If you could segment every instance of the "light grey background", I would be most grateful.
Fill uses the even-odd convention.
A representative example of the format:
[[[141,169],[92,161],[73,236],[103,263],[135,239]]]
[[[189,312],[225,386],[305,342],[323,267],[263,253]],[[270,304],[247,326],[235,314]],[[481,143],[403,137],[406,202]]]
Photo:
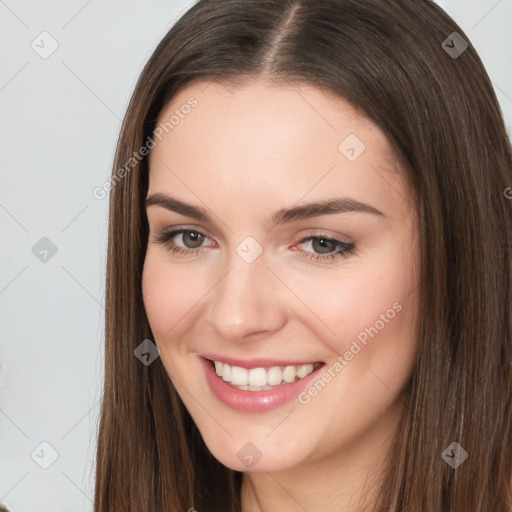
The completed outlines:
[[[0,212],[1,240],[0,313],[0,499],[14,512],[92,511],[95,442],[103,368],[103,311],[108,199],[96,200],[91,191],[108,180],[122,117],[140,70],[157,44],[177,18],[193,4],[192,0],[152,1],[101,0],[45,1],[0,0],[0,137],[1,165]],[[440,3],[467,33],[488,69],[504,113],[510,139],[512,120],[512,30],[512,0],[447,0]],[[40,239],[46,236],[58,250],[55,255]],[[40,57],[52,49],[52,44],[59,47],[47,58]]]

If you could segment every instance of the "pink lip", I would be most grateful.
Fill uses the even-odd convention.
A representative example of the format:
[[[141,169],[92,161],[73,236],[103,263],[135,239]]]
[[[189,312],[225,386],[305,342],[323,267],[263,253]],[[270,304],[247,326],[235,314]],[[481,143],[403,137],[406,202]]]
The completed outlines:
[[[267,368],[279,366],[299,366],[305,364],[315,364],[311,360],[307,361],[290,361],[274,359],[262,358],[248,360],[244,360],[226,357],[216,354],[200,354],[200,356],[204,358],[229,364],[231,366],[236,366],[248,369],[263,367]]]
[[[199,359],[204,369],[207,381],[213,394],[225,405],[233,409],[248,412],[253,412],[258,413],[265,412],[278,407],[297,397],[299,393],[305,389],[318,374],[325,365],[320,366],[307,376],[291,384],[283,384],[276,386],[269,390],[257,391],[249,391],[236,388],[227,383],[217,375],[211,363],[202,356]],[[259,360],[258,365],[250,366],[252,367],[268,366],[260,363],[267,360]],[[269,366],[284,366],[288,365],[273,364],[277,361],[273,361]],[[223,359],[230,364],[229,360]]]

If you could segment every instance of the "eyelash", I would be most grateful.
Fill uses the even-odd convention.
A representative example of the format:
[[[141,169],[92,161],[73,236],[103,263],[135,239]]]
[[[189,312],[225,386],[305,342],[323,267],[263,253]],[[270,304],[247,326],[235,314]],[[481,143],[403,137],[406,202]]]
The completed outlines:
[[[346,257],[355,252],[355,244],[341,241],[327,236],[318,235],[316,236],[309,236],[300,240],[297,245],[310,241],[317,240],[324,240],[332,243],[341,248],[334,252],[325,255],[316,253],[306,253],[308,258],[318,261],[321,260],[328,260]],[[177,246],[171,240],[177,235],[188,233],[194,233],[199,234],[208,239],[208,236],[199,230],[181,229],[176,230],[164,231],[159,235],[153,235],[155,241],[163,245],[174,254],[197,254],[204,248],[188,249]]]

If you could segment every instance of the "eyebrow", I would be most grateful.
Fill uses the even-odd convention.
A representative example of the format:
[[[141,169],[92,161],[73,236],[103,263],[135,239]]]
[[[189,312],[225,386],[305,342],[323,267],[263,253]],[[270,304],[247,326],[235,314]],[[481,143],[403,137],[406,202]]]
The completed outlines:
[[[332,198],[320,201],[278,210],[272,216],[270,222],[272,226],[288,223],[313,217],[328,214],[336,214],[352,212],[366,213],[387,218],[382,212],[370,205],[350,198]],[[204,208],[191,205],[161,193],[149,195],[145,202],[146,208],[153,206],[159,206],[176,213],[193,218],[200,221],[212,223],[212,219]]]

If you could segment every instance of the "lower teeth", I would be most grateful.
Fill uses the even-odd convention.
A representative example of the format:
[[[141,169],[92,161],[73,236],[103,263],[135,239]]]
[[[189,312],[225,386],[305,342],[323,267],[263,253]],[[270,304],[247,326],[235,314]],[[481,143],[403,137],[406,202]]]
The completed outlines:
[[[270,386],[270,385],[259,387],[261,386],[252,386],[246,385],[248,386],[240,385],[235,385],[231,384],[232,386],[242,390],[256,391],[260,391],[272,389],[272,388],[276,386]]]
[[[256,391],[260,391],[269,390],[282,385],[285,384],[290,384],[292,383],[287,383],[283,381],[278,385],[255,386],[245,385],[235,385],[230,382],[226,382],[236,388],[241,390]],[[294,382],[296,382],[301,379],[299,379],[295,378]]]

